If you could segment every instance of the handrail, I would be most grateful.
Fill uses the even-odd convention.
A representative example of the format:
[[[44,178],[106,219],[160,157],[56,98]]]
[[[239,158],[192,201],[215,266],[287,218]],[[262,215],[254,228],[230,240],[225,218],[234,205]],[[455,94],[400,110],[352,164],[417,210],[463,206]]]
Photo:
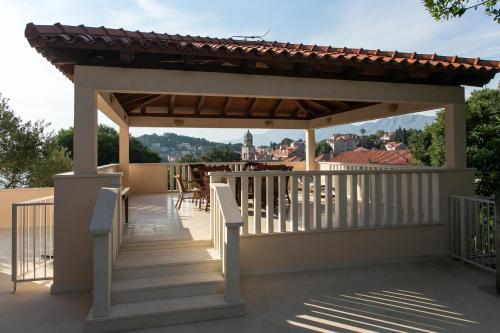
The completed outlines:
[[[221,183],[212,183],[210,188],[211,190],[211,200],[213,207],[211,210],[211,227],[212,241],[215,249],[217,250],[223,261],[223,273],[225,281],[225,297],[227,302],[241,302],[240,287],[239,288],[240,278],[240,239],[239,230],[243,225],[243,221],[235,199],[234,193],[229,185]]]
[[[105,235],[111,233],[113,225],[113,217],[115,213],[115,205],[117,200],[117,196],[118,192],[116,188],[106,188],[102,187],[99,191],[90,226],[90,231],[92,235]]]
[[[99,190],[90,226],[90,231],[93,237],[93,304],[92,315],[95,317],[107,316],[110,312],[111,288],[111,276],[112,266],[115,261],[121,241],[121,234],[119,189],[103,187]]]

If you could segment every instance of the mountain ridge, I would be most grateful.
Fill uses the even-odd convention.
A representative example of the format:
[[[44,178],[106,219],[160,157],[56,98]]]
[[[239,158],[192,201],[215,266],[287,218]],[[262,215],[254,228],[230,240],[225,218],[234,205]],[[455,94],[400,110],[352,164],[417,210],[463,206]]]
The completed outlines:
[[[316,141],[325,140],[335,133],[345,134],[349,133],[360,134],[360,129],[366,129],[366,135],[375,134],[377,130],[394,131],[399,127],[409,129],[411,128],[421,130],[427,125],[435,121],[435,116],[430,116],[414,114],[384,118],[371,122],[348,124],[340,125],[327,128],[321,128],[316,131]],[[253,134],[254,146],[265,145],[269,145],[270,142],[280,142],[283,138],[288,137],[292,139],[305,139],[305,135],[304,130],[268,130],[267,132]],[[235,138],[222,141],[224,143],[240,143],[243,139],[243,132],[241,138]]]

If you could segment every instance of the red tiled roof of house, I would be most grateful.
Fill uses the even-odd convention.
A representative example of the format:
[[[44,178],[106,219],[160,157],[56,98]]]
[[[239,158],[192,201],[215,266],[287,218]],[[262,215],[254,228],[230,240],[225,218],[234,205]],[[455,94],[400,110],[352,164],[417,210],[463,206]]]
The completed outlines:
[[[53,25],[38,25],[28,23],[25,30],[25,35],[32,47],[34,47],[68,76],[72,74],[63,64],[58,64],[52,52],[46,52],[47,48],[89,49],[94,50],[124,51],[168,54],[188,54],[227,58],[250,59],[261,61],[281,61],[297,63],[332,64],[357,66],[362,65],[374,65],[373,69],[366,75],[381,76],[381,68],[375,66],[394,66],[400,68],[418,68],[421,76],[425,68],[443,73],[455,72],[458,85],[463,79],[472,84],[472,78],[482,79],[476,83],[481,85],[490,80],[500,69],[500,61],[431,54],[421,54],[414,52],[387,51],[366,49],[299,44],[273,41],[248,41],[229,38],[215,38],[151,32],[130,31],[103,27],[70,26],[57,23]]]
[[[404,165],[411,164],[412,160],[411,153],[407,150],[390,151],[384,150],[375,150],[359,149],[346,152],[339,155],[333,157],[331,161],[334,162],[350,163],[359,164],[377,164],[400,165]]]
[[[297,162],[302,160],[302,158],[298,156],[295,156],[287,158],[283,161],[288,162]]]

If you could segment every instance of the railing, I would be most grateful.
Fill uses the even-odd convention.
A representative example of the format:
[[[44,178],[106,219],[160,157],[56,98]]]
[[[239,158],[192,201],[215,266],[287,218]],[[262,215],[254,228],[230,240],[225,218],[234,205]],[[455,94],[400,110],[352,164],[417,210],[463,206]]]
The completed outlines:
[[[355,228],[366,228],[386,226],[429,224],[438,222],[440,214],[440,174],[444,169],[424,169],[339,171],[286,172],[275,171],[257,172],[216,172],[210,173],[212,183],[226,181],[236,194],[240,206],[243,223],[243,234],[250,234]]]
[[[359,170],[383,170],[406,169],[415,169],[416,167],[412,165],[397,165],[375,164],[359,164],[355,163],[333,162],[318,162],[319,166],[319,170],[324,171],[336,171]],[[429,168],[424,166],[423,166],[417,168]]]
[[[241,302],[239,283],[240,283],[240,274],[239,231],[243,223],[238,206],[234,198],[234,194],[229,185],[220,183],[215,183],[211,185],[211,196],[212,208],[210,212],[211,230],[212,243],[216,251],[223,261],[223,273],[225,281],[225,297],[228,302]]]
[[[53,277],[53,232],[54,200],[52,196],[12,204],[12,249],[11,276],[14,293],[17,288],[17,283],[44,280],[51,280]]]
[[[92,314],[95,318],[109,315],[110,309],[111,275],[112,267],[115,262],[121,242],[120,203],[120,192],[118,188],[109,188],[103,187],[99,191],[90,226],[90,231],[93,238],[93,303]]]
[[[470,197],[451,195],[449,199],[450,237],[450,244],[452,257],[471,264],[490,272],[495,272],[496,268],[495,259],[496,259],[495,240],[495,203],[493,199],[477,197]]]

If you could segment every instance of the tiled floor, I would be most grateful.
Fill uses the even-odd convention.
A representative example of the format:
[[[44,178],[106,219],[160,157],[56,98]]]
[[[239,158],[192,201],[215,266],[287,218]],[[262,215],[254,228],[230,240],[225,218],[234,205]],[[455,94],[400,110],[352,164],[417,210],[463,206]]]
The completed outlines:
[[[130,197],[129,208],[129,224],[124,226],[124,242],[149,241],[181,239],[184,240],[202,240],[209,239],[210,221],[210,213],[200,209],[193,204],[190,200],[184,200],[180,210],[175,209],[175,203],[177,199],[177,193],[167,194],[135,195]]]

